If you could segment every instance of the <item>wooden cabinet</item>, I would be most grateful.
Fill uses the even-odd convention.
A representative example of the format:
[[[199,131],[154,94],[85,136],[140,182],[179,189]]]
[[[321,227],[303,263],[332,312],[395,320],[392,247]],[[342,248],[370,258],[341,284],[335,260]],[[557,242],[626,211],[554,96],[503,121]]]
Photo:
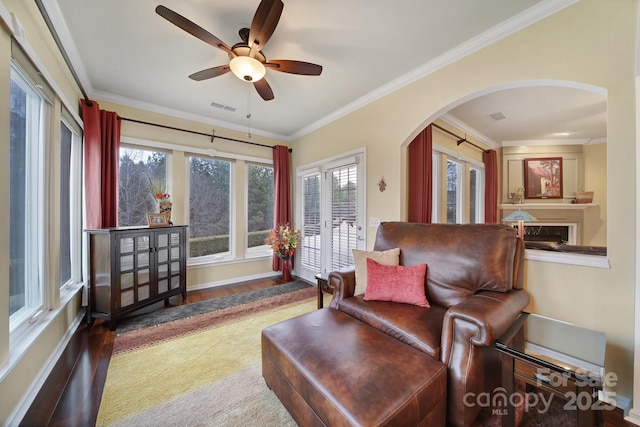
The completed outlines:
[[[186,226],[170,226],[168,227],[128,227],[93,230],[87,230],[89,237],[89,279],[90,283],[89,302],[89,319],[98,318],[109,320],[109,329],[115,329],[118,319],[125,315],[162,300],[168,301],[169,297],[180,294],[186,300]]]

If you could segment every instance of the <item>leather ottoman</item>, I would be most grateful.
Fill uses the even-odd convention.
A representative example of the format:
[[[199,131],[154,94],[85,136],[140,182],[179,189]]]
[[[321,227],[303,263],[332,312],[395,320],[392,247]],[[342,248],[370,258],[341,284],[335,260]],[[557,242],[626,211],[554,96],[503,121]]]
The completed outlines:
[[[446,366],[421,352],[335,309],[325,308],[265,328],[262,332],[262,373],[266,382],[300,426],[444,426],[446,419]]]

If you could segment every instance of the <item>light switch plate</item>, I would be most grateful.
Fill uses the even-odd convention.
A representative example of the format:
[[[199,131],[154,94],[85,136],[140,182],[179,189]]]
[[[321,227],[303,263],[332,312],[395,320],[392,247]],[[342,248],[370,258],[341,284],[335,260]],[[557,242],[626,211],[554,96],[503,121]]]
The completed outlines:
[[[373,217],[369,218],[369,226],[372,227],[377,227],[379,226],[381,221],[379,217]]]

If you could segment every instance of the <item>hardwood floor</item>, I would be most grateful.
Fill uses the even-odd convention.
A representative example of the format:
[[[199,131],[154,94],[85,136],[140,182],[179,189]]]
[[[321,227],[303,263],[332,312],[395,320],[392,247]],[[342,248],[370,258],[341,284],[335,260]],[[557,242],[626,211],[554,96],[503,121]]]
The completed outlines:
[[[109,330],[106,322],[96,320],[91,328],[84,321],[71,340],[19,426],[34,427],[52,426],[61,427],[73,426],[75,427],[94,426],[96,419],[113,347],[115,333]],[[186,301],[179,302],[183,304],[223,297],[252,290],[260,289],[284,283],[280,278],[256,280],[226,286],[188,292]],[[605,412],[605,427],[631,427],[634,425],[625,421],[620,410]]]
[[[107,323],[97,319],[90,328],[86,321],[81,324],[20,424],[25,427],[58,426],[94,426],[96,419],[113,347],[115,332],[109,330]],[[186,301],[181,301],[180,304],[187,304],[269,287],[285,283],[279,278],[256,280],[230,285],[188,292]],[[179,296],[175,298],[181,300]]]

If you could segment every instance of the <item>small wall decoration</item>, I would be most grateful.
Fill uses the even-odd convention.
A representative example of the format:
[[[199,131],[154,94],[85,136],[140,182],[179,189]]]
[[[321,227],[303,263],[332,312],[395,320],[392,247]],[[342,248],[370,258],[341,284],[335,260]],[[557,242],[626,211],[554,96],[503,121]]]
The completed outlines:
[[[530,199],[563,198],[562,177],[562,157],[554,157],[552,158],[532,158],[524,159],[524,168],[525,198]]]
[[[147,218],[148,224],[151,227],[166,226],[170,225],[166,214],[156,213],[150,213],[152,214],[147,214]]]
[[[382,176],[380,180],[379,179],[378,184],[380,192],[384,192],[386,188],[386,183],[383,176]]]

